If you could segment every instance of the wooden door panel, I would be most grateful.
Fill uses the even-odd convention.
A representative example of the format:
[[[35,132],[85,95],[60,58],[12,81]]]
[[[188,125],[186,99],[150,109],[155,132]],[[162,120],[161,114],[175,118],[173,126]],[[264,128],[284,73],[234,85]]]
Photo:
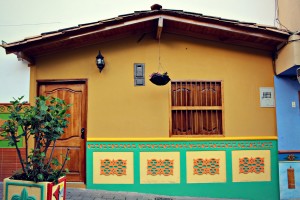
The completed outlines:
[[[45,96],[50,96],[57,97],[66,101],[67,104],[71,104],[72,105],[69,110],[68,113],[72,115],[71,116],[68,120],[71,124],[65,130],[65,134],[59,139],[64,139],[69,138],[74,136],[76,137],[80,136],[80,132],[82,127],[81,120],[77,119],[81,119],[82,105],[81,107],[82,97],[82,92],[80,91],[72,90],[68,88],[58,88],[52,89],[57,85],[51,85],[51,87],[44,88],[47,90],[42,94]],[[81,88],[80,88],[78,89],[83,89]]]
[[[85,140],[81,136],[81,129],[84,128],[86,129],[86,85],[81,83],[73,83],[69,84],[65,83],[57,84],[53,84],[51,82],[47,83],[39,83],[39,95],[50,96],[57,97],[66,101],[66,103],[72,105],[68,112],[72,116],[68,119],[69,123],[68,128],[65,129],[65,132],[61,138],[57,140],[56,144],[56,148],[54,152],[54,156],[62,163],[63,161],[63,157],[66,153],[68,148],[70,148],[69,155],[70,159],[67,163],[65,167],[69,169],[69,173],[67,175],[67,181],[85,182]]]
[[[79,164],[80,158],[80,149],[78,148],[70,148],[69,154],[70,155],[68,156],[73,158],[72,162],[67,162],[65,166],[65,168],[69,169],[69,170],[74,172],[78,172],[80,171],[79,167],[80,163]],[[67,149],[63,147],[56,147],[56,148],[53,154],[53,158],[55,158],[61,163],[63,163],[64,159],[65,154],[66,156]],[[51,152],[52,148],[49,148],[48,152],[47,153],[47,157],[49,157]]]
[[[69,170],[69,172],[67,175],[67,181],[75,182],[78,181],[78,177],[82,172],[81,170],[82,166],[81,166],[84,162],[79,161],[84,159],[81,157],[81,153],[79,148],[70,148],[69,155],[70,159],[71,157],[71,162],[67,162],[64,168]],[[63,147],[56,147],[56,148],[53,154],[53,158],[55,158],[61,163],[65,162],[64,161],[64,156],[66,155],[67,149]],[[47,153],[47,157],[49,157],[51,152],[51,148],[50,147]]]
[[[78,145],[82,143],[82,139],[80,137],[72,136],[72,137],[60,139],[57,140],[56,145],[58,147],[78,147]]]

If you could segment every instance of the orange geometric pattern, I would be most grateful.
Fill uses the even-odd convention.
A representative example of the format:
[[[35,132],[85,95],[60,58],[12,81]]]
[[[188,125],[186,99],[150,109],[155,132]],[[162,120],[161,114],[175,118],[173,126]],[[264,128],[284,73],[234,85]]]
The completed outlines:
[[[258,157],[253,158],[251,157],[242,157],[244,158],[239,158],[239,173],[247,174],[250,173],[254,173],[258,174],[260,173],[264,173],[264,158]]]
[[[174,165],[174,160],[166,159],[163,160],[159,159],[149,159],[151,160],[147,160],[147,175],[153,175],[151,176],[161,175],[166,176],[173,175],[173,167],[174,169],[173,163]]]
[[[100,168],[100,175],[104,175],[107,176],[111,175],[115,175],[119,176],[126,175],[126,160],[119,159],[115,160],[106,159],[102,160],[99,161],[101,161]]]
[[[194,159],[194,167],[193,165],[194,171],[194,175],[199,175],[208,174],[212,175],[219,174],[220,164],[219,166],[219,161],[220,159],[213,158],[209,159],[205,159],[199,158],[198,159]]]

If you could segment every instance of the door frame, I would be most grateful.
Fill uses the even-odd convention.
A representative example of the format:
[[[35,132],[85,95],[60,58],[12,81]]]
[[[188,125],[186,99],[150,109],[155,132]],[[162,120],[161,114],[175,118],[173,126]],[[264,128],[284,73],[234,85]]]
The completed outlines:
[[[63,84],[84,84],[85,92],[83,95],[85,98],[85,104],[83,107],[85,110],[83,117],[82,116],[83,121],[84,122],[82,122],[85,128],[85,132],[84,145],[83,149],[84,153],[83,160],[84,158],[84,166],[83,181],[85,185],[86,183],[86,171],[87,173],[86,164],[86,145],[88,129],[87,126],[87,121],[88,103],[88,79],[39,79],[41,80],[36,80],[37,85],[36,89],[36,93],[38,97],[39,95],[39,89],[41,85]]]

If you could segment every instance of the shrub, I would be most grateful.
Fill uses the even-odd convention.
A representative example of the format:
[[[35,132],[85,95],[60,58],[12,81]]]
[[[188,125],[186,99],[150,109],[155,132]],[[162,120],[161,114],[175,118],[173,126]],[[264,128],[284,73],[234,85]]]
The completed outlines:
[[[68,155],[70,150],[68,149],[62,164],[57,159],[53,157],[56,141],[64,134],[64,130],[69,123],[67,119],[70,116],[67,111],[71,105],[67,105],[64,101],[58,98],[40,96],[36,98],[35,106],[25,106],[26,102],[21,102],[23,97],[11,101],[10,114],[9,119],[1,126],[2,130],[1,135],[2,136],[9,141],[9,146],[15,146],[22,169],[14,174],[11,179],[26,180],[37,182],[46,181],[57,182],[58,178],[64,175],[64,166],[69,159]],[[26,151],[26,155],[22,157],[19,146],[19,142],[22,137],[24,140]],[[32,137],[34,141],[34,148],[29,151],[28,142]],[[23,130],[18,133],[19,126]],[[65,169],[66,173],[69,170]]]

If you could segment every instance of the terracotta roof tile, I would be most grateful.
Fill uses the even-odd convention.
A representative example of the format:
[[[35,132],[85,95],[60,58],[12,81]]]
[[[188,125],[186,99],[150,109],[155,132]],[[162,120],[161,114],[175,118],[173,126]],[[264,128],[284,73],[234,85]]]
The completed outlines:
[[[246,24],[253,25],[257,23],[251,22],[239,21],[240,24],[248,25]]]
[[[81,26],[88,26],[94,24],[96,22],[91,22],[87,23],[77,25],[80,27]]]
[[[154,10],[142,10],[140,11],[134,11],[134,14],[145,13],[151,12],[155,12],[157,10],[152,11]],[[132,15],[132,13],[127,14],[130,15]]]
[[[169,9],[161,9],[165,11],[178,12],[183,13],[184,11],[183,10],[179,10]]]
[[[99,25],[107,22],[111,22],[121,20],[128,17],[135,16],[136,16],[143,13],[160,12],[162,11],[165,12],[178,13],[176,14],[188,15],[201,18],[207,19],[216,20],[227,23],[233,23],[240,26],[252,28],[264,28],[268,30],[281,33],[282,32],[286,32],[285,30],[274,27],[267,25],[256,24],[252,22],[242,22],[237,20],[222,18],[214,16],[204,15],[200,13],[188,12],[181,10],[165,9],[161,9],[163,10],[148,10],[136,11],[133,13],[126,14],[120,15],[118,17],[97,21],[99,22],[94,22],[82,24],[80,24],[77,26],[69,27],[61,29],[54,31],[52,31],[41,33],[40,38],[41,36],[50,35],[58,35],[54,33],[69,31],[68,32],[82,28],[84,28]],[[23,39],[25,40],[20,40],[19,42],[27,40],[31,40],[31,38],[37,39],[40,36],[30,36]]]
[[[219,20],[226,22],[237,23],[241,23],[237,20],[229,19],[223,18],[219,18]]]
[[[30,36],[23,38],[26,39],[31,39],[40,37],[42,35],[36,35],[34,36]]]
[[[97,22],[110,22],[115,21],[120,19],[122,18],[115,19],[117,18],[109,18],[111,19],[107,19],[99,21]]]
[[[189,12],[185,11],[183,12],[190,15],[199,16],[203,16],[203,14],[199,13]]]
[[[74,27],[70,27],[57,30],[60,32],[62,32],[70,30],[77,29],[80,27],[76,26],[72,26]]]
[[[22,40],[2,45],[4,48],[32,42],[32,41],[41,40],[55,36],[63,34],[66,32],[71,33],[69,32],[75,31],[81,29],[84,31],[85,28],[89,28],[96,27],[100,25],[111,24],[111,22],[116,22],[116,23],[124,21],[133,19],[137,19],[138,17],[151,16],[157,13],[174,16],[179,16],[185,18],[190,18],[196,20],[208,20],[212,23],[222,23],[235,26],[246,27],[252,29],[256,29],[270,31],[275,33],[286,34],[290,34],[286,30],[266,25],[257,24],[250,22],[244,22],[236,20],[229,19],[206,15],[200,14],[202,13],[186,12],[181,10],[165,9],[159,10],[149,10],[135,11],[134,13],[124,14],[114,18],[106,19],[95,22],[80,24],[77,26],[69,27],[53,31],[45,32],[40,35],[27,37]]]
[[[53,34],[58,32],[60,31],[57,30],[53,31],[45,32],[41,33],[41,36],[46,35]]]
[[[125,17],[132,16],[132,13],[128,13],[130,14],[126,14],[118,15],[118,17]],[[135,13],[139,14],[138,13],[140,12],[135,11]]]
[[[270,25],[256,24],[257,27],[262,27],[262,28],[275,28],[274,26],[270,26]],[[276,29],[277,29],[277,28]]]
[[[221,18],[216,16],[202,15],[201,18],[208,19],[216,20],[220,20]]]
[[[264,29],[275,32],[282,33],[282,31],[285,31],[281,29],[277,29],[273,27],[267,27]]]
[[[63,32],[54,32],[50,34],[44,34],[40,37],[43,39],[43,38],[47,38],[59,35],[63,34]]]

